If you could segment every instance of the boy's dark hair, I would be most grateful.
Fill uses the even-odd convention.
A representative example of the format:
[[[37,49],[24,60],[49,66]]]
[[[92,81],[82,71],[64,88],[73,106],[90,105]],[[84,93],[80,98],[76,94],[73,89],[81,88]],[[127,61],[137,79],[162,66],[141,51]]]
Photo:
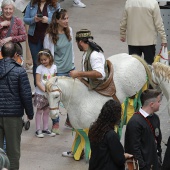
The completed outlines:
[[[151,102],[153,102],[162,92],[155,89],[148,89],[144,91],[143,91],[141,95],[141,102],[142,106],[147,105]]]
[[[4,58],[8,57],[13,58],[16,52],[16,47],[14,43],[12,42],[8,42],[6,43],[2,46],[1,51],[3,58]]]

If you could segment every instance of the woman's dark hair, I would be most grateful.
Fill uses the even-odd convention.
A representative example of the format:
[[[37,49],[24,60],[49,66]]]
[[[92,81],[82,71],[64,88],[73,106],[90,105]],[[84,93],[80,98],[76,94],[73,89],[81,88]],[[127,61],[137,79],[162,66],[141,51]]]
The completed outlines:
[[[46,0],[46,3],[51,5],[52,7],[56,7],[57,5],[58,0]],[[41,0],[31,0],[31,4],[32,6],[36,4],[38,4],[38,6],[40,6]]]
[[[52,55],[50,50],[48,49],[45,49],[41,50],[38,54],[38,58],[37,62],[38,60],[38,65],[40,65],[41,64],[40,57],[43,55],[47,56],[49,59],[50,60],[49,63],[51,66],[54,62],[54,60],[53,55]]]
[[[56,18],[57,20],[61,19],[65,19],[64,18],[67,13],[67,10],[63,9],[58,9],[57,11],[53,13],[52,19],[51,22],[48,27],[46,31],[46,34],[49,34],[49,36],[54,44],[57,44],[58,38],[59,40],[58,31],[58,23],[56,22]],[[72,37],[71,39],[70,30],[68,26],[67,28],[63,28],[65,29],[63,30],[68,40],[71,41]]]
[[[101,142],[105,135],[109,130],[114,129],[115,125],[116,125],[120,122],[121,116],[121,104],[119,102],[112,100],[110,100],[106,102],[101,110],[101,114],[100,112],[98,119],[91,125],[89,130],[89,134],[88,134],[90,142],[95,143],[97,143],[96,144]]]

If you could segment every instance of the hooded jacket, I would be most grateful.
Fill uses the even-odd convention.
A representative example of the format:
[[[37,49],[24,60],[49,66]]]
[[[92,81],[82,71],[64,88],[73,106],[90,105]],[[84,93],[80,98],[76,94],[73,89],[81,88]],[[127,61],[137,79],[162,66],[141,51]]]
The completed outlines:
[[[3,58],[5,59],[0,60],[0,117],[22,117],[24,114],[24,109],[29,119],[33,119],[34,111],[33,113],[32,98],[31,89],[29,81],[25,70],[11,58]]]

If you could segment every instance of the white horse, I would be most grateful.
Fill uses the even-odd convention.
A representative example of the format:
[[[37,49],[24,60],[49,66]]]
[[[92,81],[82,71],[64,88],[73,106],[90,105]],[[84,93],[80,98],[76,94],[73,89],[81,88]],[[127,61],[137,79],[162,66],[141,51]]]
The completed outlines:
[[[66,77],[53,77],[47,82],[46,87],[48,92],[49,92],[47,96],[49,101],[49,105],[51,109],[51,115],[54,119],[54,117],[58,116],[59,112],[58,107],[56,107],[56,103],[59,101],[59,97],[62,92],[62,98],[60,99],[67,111],[69,115],[70,122],[75,129],[82,129],[89,128],[92,122],[94,122],[97,118],[103,105],[107,101],[113,98],[109,97],[103,96],[92,90],[90,90],[81,82],[77,79],[74,79]],[[147,74],[144,66],[139,60],[135,58],[130,55],[124,53],[120,54],[114,55],[108,58],[111,62],[113,64],[114,72],[113,78],[115,83],[116,91],[116,95],[120,102],[123,103],[126,97],[130,97],[136,94],[143,86],[147,80]]]
[[[59,115],[59,103],[56,108],[56,104],[60,101],[62,102],[68,113],[70,121],[76,132],[75,139],[72,146],[72,151],[74,154],[74,159],[79,161],[83,148],[85,148],[85,156],[87,161],[90,156],[90,145],[88,137],[88,129],[92,123],[96,120],[100,112],[102,107],[108,100],[113,98],[109,97],[103,96],[92,90],[90,90],[81,82],[77,79],[74,79],[66,77],[52,77],[46,84],[47,93],[47,97],[49,101],[49,105],[51,110],[50,114],[53,119]],[[147,78],[150,72],[150,71],[145,61],[139,57],[133,57],[130,55],[123,53],[124,54],[119,54],[109,57],[108,60],[110,60],[113,65],[114,71],[113,77],[116,89],[116,95],[119,101],[123,103],[126,98],[133,96],[141,90],[144,85],[147,81]]]

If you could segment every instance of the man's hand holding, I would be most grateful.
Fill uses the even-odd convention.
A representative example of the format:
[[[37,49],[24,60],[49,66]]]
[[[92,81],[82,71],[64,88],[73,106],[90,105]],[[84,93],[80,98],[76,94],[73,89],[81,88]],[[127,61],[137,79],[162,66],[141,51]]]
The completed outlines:
[[[73,71],[70,71],[69,75],[73,78],[75,78],[80,77],[79,72],[80,71],[75,70],[71,70]]]
[[[167,43],[162,43],[161,46],[167,47]]]

